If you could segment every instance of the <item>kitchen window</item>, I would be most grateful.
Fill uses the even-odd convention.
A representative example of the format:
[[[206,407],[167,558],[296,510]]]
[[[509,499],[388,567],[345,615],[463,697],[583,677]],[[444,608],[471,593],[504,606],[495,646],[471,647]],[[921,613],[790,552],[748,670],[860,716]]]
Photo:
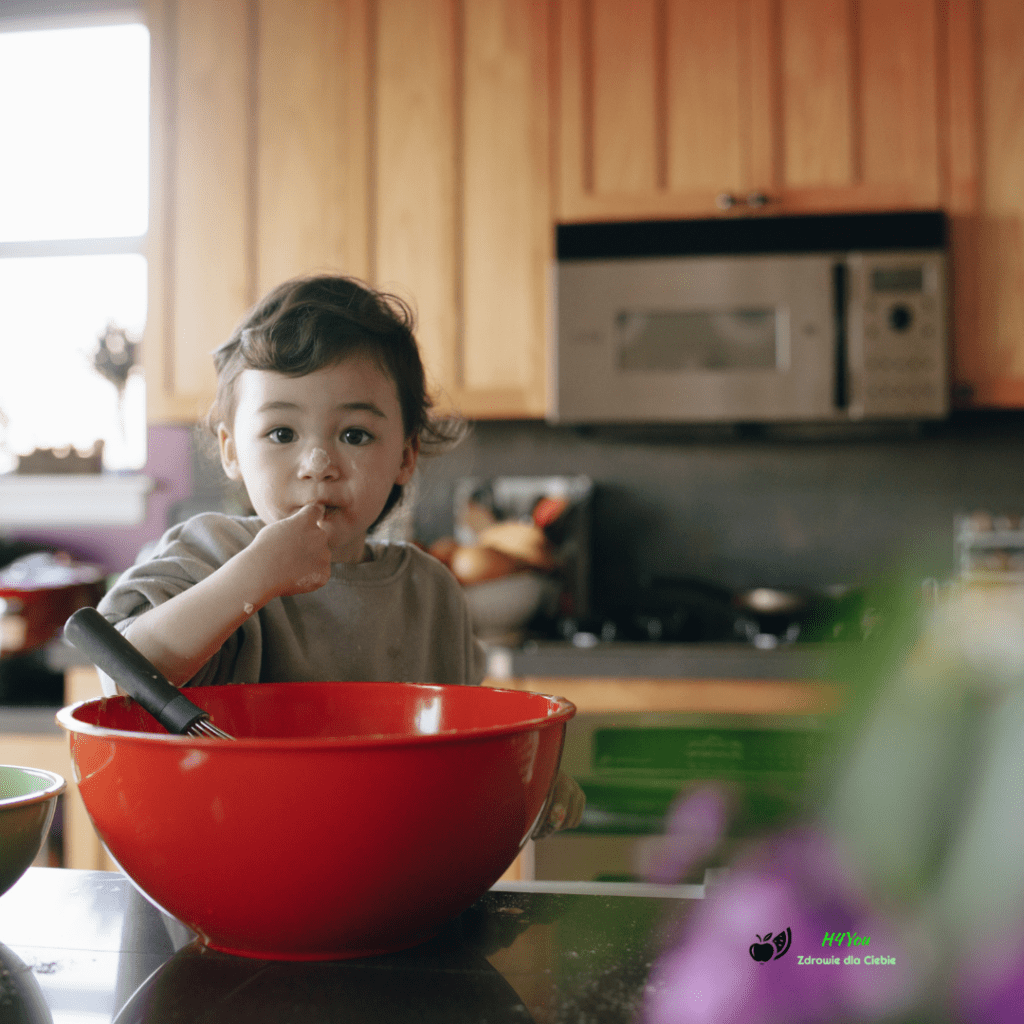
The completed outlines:
[[[147,264],[145,252],[149,202],[149,33],[132,5],[111,9],[109,4],[59,5],[62,11],[77,10],[77,20],[54,20],[41,14],[57,5],[13,1],[0,18],[0,239],[0,473],[13,471],[21,458],[40,450],[95,452],[103,442],[102,468],[126,472],[140,469],[146,460],[144,384],[135,357],[147,313]]]

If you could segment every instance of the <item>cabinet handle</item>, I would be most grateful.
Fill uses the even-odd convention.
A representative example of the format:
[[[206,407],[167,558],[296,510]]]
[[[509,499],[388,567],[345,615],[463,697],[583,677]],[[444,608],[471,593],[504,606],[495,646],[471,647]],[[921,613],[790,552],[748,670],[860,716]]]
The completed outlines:
[[[749,207],[758,208],[765,206],[770,202],[770,198],[767,194],[759,192],[752,192],[748,194],[744,200],[730,193],[724,192],[716,195],[715,204],[719,209],[726,210],[733,208],[743,202]]]

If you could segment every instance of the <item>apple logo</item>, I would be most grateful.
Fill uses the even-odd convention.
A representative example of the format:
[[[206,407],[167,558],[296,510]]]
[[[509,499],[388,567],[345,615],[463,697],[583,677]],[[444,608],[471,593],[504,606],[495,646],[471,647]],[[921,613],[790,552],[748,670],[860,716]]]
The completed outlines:
[[[791,929],[787,928],[775,935],[770,932],[763,936],[757,935],[759,942],[750,945],[749,950],[751,957],[758,962],[766,962],[772,959],[778,959],[787,952],[791,944]]]

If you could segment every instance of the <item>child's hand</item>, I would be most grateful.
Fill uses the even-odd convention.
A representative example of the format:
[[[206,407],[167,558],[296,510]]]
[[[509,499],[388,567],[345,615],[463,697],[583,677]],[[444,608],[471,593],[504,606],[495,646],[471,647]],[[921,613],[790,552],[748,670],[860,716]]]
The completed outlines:
[[[331,576],[331,555],[327,533],[319,526],[325,511],[323,504],[313,503],[304,506],[290,517],[270,524],[261,529],[249,549],[260,556],[266,584],[274,596],[287,596],[314,591],[326,584]]]
[[[555,831],[574,828],[580,823],[586,803],[585,795],[576,781],[560,770],[555,781],[546,819],[539,824],[532,836],[533,840],[543,838]]]

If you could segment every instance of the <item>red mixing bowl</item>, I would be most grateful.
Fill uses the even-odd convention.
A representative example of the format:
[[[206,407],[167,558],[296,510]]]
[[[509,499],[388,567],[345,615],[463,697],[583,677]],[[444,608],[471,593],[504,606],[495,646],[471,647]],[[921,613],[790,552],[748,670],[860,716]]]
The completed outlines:
[[[563,698],[492,688],[380,682],[306,682],[188,688],[187,695],[236,740],[216,740],[170,734],[127,696],[88,700],[58,711],[57,720],[67,731],[80,792],[96,830],[121,868],[152,901],[196,931],[206,944],[221,951],[266,959],[336,959],[389,952],[419,944],[474,902],[504,873],[541,818],[558,769],[566,724],[576,709]]]

